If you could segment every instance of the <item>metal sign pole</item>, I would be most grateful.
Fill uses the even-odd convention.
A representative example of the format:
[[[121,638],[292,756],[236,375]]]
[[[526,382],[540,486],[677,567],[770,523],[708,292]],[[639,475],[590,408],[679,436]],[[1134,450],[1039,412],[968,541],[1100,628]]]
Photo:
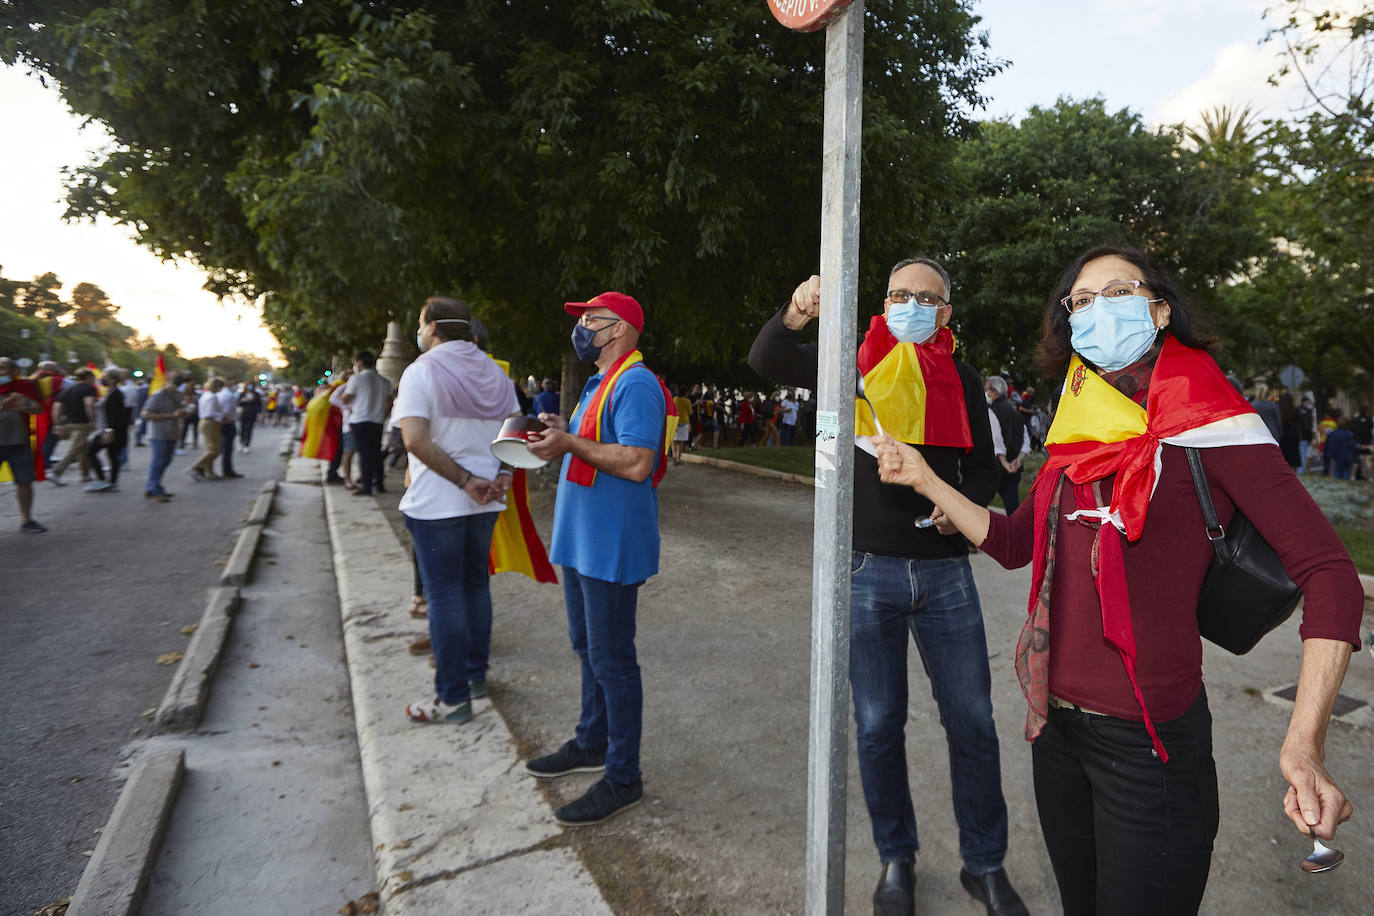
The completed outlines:
[[[821,240],[818,400],[814,514],[811,691],[809,731],[806,897],[807,916],[844,913],[849,688],[850,559],[852,544],[854,406],[857,326],[856,316],[860,199],[860,133],[862,104],[863,2],[856,0],[826,27]]]

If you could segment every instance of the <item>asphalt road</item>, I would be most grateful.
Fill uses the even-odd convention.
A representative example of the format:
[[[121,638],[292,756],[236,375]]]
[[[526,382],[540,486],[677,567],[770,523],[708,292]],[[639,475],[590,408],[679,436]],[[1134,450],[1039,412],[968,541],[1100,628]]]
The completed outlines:
[[[149,450],[134,447],[118,493],[85,493],[74,468],[66,474],[67,488],[37,483],[34,516],[50,529],[41,535],[22,534],[12,485],[0,483],[0,913],[28,916],[37,908],[72,894],[122,785],[122,749],[149,726],[140,713],[157,705],[176,667],[156,664],[159,655],[184,650],[188,639],[177,630],[200,619],[207,588],[215,582],[243,517],[264,481],[282,477],[285,465],[280,456],[288,430],[258,429],[252,454],[234,454],[234,462],[243,479],[196,484],[180,473],[195,460],[194,454],[176,457],[163,482],[177,497],[166,505],[142,498]]]

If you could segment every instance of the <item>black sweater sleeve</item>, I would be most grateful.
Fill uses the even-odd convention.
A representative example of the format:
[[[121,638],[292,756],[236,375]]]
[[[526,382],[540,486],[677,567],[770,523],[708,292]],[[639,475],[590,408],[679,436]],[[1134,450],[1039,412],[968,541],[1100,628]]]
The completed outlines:
[[[782,385],[804,388],[814,391],[818,383],[818,346],[814,343],[802,343],[802,331],[789,329],[781,320],[786,308],[786,304],[760,330],[751,348],[748,360],[749,365],[763,377]]]

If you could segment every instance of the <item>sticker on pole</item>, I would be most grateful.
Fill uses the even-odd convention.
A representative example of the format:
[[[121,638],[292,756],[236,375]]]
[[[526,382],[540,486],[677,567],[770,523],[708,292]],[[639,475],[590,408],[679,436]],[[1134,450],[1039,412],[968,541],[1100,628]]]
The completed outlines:
[[[817,411],[816,418],[816,438],[818,446],[836,440],[839,433],[839,417],[837,411]]]
[[[820,30],[841,14],[853,0],[768,0],[768,4],[774,16],[781,24],[796,31],[809,32]]]

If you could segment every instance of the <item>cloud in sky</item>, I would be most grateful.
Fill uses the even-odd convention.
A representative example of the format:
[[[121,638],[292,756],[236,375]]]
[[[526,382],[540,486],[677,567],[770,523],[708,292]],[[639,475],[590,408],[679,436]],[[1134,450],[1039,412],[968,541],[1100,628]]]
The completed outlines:
[[[98,284],[121,309],[119,319],[162,343],[175,343],[185,355],[200,356],[246,351],[281,360],[275,339],[264,327],[257,309],[245,301],[220,301],[201,288],[205,277],[194,265],[162,262],[111,221],[63,223],[64,194],[60,173],[61,167],[82,165],[110,139],[99,126],[83,127],[61,101],[55,89],[42,87],[36,79],[13,67],[0,67],[0,107],[10,128],[6,144],[0,144],[0,199],[6,203],[0,221],[0,264],[6,277],[25,280],[49,270],[57,274],[67,292],[80,281]]]
[[[1225,45],[1216,52],[1206,74],[1177,92],[1159,99],[1146,113],[1154,123],[1197,123],[1201,113],[1225,105],[1237,110],[1249,104],[1260,118],[1290,119],[1311,110],[1312,99],[1300,79],[1292,73],[1271,85],[1268,80],[1277,74],[1285,62],[1285,49],[1281,38],[1265,42],[1236,42]],[[1333,59],[1338,45],[1328,42],[1326,53],[1319,53],[1308,67],[1309,73],[1316,74]],[[1355,0],[1328,0],[1324,7],[1351,12],[1361,5]],[[1266,28],[1277,24],[1278,16],[1265,20]],[[1336,62],[1335,72],[1340,72],[1340,62]]]

